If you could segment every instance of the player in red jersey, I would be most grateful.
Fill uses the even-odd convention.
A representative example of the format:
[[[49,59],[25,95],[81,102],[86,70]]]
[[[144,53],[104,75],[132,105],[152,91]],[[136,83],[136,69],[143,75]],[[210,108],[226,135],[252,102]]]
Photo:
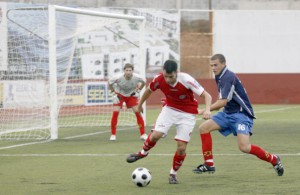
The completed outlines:
[[[151,148],[153,148],[159,139],[166,136],[171,126],[175,124],[177,132],[175,138],[178,146],[173,158],[173,165],[170,171],[169,180],[169,184],[176,184],[178,183],[176,175],[186,156],[186,151],[187,145],[190,140],[190,137],[196,122],[196,116],[198,113],[198,103],[193,94],[195,94],[205,99],[205,109],[202,116],[205,119],[209,119],[211,115],[210,109],[211,101],[211,97],[195,79],[186,73],[177,72],[177,62],[168,59],[164,64],[162,73],[158,74],[149,85],[142,96],[138,105],[138,111],[143,113],[142,107],[143,103],[148,99],[153,92],[159,89],[163,92],[165,96],[164,105],[161,112],[158,117],[154,128],[144,143],[141,151],[135,154],[130,154],[127,158],[127,162],[131,163],[147,156]]]

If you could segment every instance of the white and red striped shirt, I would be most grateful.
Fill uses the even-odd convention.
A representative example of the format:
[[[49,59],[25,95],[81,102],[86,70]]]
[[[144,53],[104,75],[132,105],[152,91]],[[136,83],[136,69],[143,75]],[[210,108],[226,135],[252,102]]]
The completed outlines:
[[[193,93],[194,93],[200,96],[204,91],[204,88],[191,76],[185,73],[181,72],[177,73],[177,80],[175,84],[171,85],[166,82],[162,73],[158,75],[153,79],[149,85],[149,89],[152,91],[159,89],[165,94],[166,98],[166,106],[185,112],[193,114],[198,114],[198,102],[195,98]]]

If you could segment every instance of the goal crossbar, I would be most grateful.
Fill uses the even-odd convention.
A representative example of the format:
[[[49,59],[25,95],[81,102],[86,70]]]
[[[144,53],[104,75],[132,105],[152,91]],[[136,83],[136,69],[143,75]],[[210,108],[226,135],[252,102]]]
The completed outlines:
[[[74,13],[79,13],[92,16],[97,16],[110,18],[123,19],[132,19],[144,21],[144,17],[142,16],[134,16],[128,15],[116,14],[101,12],[89,10],[80,9],[76,8],[67,7],[54,5],[55,10],[63,12]]]

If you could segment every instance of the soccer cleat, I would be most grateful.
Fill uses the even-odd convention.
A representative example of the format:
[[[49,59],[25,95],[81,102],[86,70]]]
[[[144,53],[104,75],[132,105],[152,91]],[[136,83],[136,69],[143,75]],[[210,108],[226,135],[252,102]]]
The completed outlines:
[[[146,141],[146,140],[148,136],[147,134],[144,134],[140,136],[140,139],[144,141]]]
[[[273,155],[276,156],[277,160],[275,167],[274,165],[274,170],[275,170],[278,176],[282,176],[284,173],[284,169],[279,156],[277,155]]]
[[[170,174],[169,177],[169,184],[178,184],[178,182],[177,178],[175,174]]]
[[[206,173],[210,173],[208,174],[212,173],[212,175],[215,171],[215,167],[209,166],[205,164],[200,164],[197,168],[192,171],[195,173],[199,174]]]
[[[116,141],[116,135],[111,135],[110,140],[111,141]]]
[[[147,156],[149,154],[145,155],[144,155],[139,152],[139,153],[134,154],[130,154],[127,158],[128,159],[126,159],[128,163],[132,163]]]

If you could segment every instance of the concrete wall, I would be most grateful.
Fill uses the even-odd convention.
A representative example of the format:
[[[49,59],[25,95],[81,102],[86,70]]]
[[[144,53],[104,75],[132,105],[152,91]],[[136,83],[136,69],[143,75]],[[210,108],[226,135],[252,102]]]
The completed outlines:
[[[300,11],[260,11],[247,10],[243,11],[213,11],[213,53],[223,53],[227,59],[227,65],[229,65],[230,69],[237,73],[300,73],[300,57],[299,53],[300,49],[300,27],[299,23],[300,19]]]
[[[86,0],[24,0],[6,0],[8,2],[19,2],[36,4],[41,3],[46,4],[67,5],[71,6],[92,7],[103,7],[107,6],[112,7],[125,7],[148,8],[171,9],[199,9],[206,10],[210,9],[219,10],[221,9],[226,10],[243,10],[247,9],[262,10],[300,10],[300,0],[149,0]],[[6,1],[4,0],[0,0],[1,1]]]

